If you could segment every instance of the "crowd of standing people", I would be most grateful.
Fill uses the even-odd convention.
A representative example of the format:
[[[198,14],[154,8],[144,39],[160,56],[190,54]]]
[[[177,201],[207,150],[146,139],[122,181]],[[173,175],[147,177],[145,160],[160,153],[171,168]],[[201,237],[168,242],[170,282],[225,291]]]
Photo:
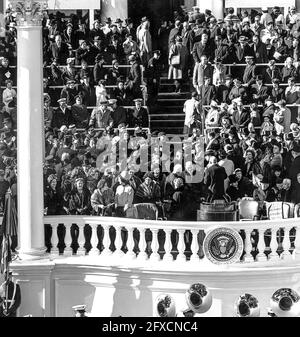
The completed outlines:
[[[190,14],[181,8],[174,12],[172,23],[164,19],[156,33],[150,32],[151,21],[146,17],[141,18],[140,26],[135,27],[131,19],[112,21],[109,17],[103,22],[95,19],[92,29],[88,29],[83,19],[75,16],[64,20],[61,15],[45,15],[43,22],[45,160],[44,171],[44,202],[46,215],[57,215],[61,214],[127,216],[134,205],[144,203],[155,205],[161,218],[181,220],[196,220],[196,212],[201,202],[219,199],[238,201],[246,196],[259,201],[283,201],[300,203],[300,118],[297,105],[300,101],[300,88],[297,84],[300,78],[299,55],[300,22],[293,6],[285,18],[275,6],[271,13],[264,10],[253,17],[245,11],[238,17],[230,7],[224,19],[216,19],[211,11],[207,10],[203,14],[196,6]],[[6,33],[0,40],[0,84],[3,88],[0,121],[1,134],[0,151],[0,197],[2,204],[7,189],[11,188],[16,196],[17,111],[16,72],[16,30],[13,14],[8,10],[5,17]],[[180,150],[171,149],[169,157],[164,151],[164,145],[171,142],[165,133],[150,129],[147,105],[155,103],[161,78],[165,72],[174,81],[176,94],[180,94],[185,84],[190,86],[191,98],[185,102],[183,109],[185,114],[184,131],[186,141]],[[200,170],[201,179],[195,183],[191,178]],[[111,165],[109,153],[116,154],[115,165]],[[166,171],[162,165],[163,159],[170,163]],[[161,49],[152,48],[156,39]],[[205,133],[204,146],[200,134]]]

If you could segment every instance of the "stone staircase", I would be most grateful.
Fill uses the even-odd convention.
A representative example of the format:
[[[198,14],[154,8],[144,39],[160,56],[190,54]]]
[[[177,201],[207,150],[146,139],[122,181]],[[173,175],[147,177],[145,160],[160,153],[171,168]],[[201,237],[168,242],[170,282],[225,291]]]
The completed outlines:
[[[150,108],[150,126],[151,130],[163,131],[169,134],[183,134],[184,118],[183,105],[186,100],[190,98],[191,91],[190,90],[190,84],[182,85],[182,92],[179,94],[174,92],[175,88],[174,84],[174,80],[168,80],[166,76],[161,77],[161,82],[156,104]]]

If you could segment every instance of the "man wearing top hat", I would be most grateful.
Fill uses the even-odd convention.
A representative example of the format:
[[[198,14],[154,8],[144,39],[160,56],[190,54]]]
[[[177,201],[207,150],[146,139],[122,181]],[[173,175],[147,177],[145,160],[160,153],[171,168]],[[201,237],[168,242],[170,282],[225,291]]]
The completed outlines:
[[[131,128],[140,127],[144,128],[148,128],[149,126],[148,112],[147,112],[146,108],[142,107],[142,102],[144,101],[140,98],[136,98],[138,99],[134,99],[135,105],[135,106],[132,111],[131,109],[128,113],[127,119],[128,125]]]
[[[99,103],[100,105],[97,107],[93,109],[90,119],[89,124],[90,127],[99,128],[103,128],[108,129],[106,128],[111,128],[113,124],[113,120],[111,116],[111,114],[112,110],[108,107],[108,100],[104,98],[102,98]]]
[[[62,125],[67,125],[67,126],[74,123],[74,122],[71,111],[68,107],[66,102],[66,98],[61,98],[59,100],[58,99],[59,107],[54,110],[54,112],[51,124],[51,128],[58,130]]]
[[[0,285],[0,317],[16,317],[17,313],[17,309],[18,309],[21,303],[21,295],[20,286],[16,283],[12,281],[12,272],[6,272],[4,276],[8,279],[5,282]]]

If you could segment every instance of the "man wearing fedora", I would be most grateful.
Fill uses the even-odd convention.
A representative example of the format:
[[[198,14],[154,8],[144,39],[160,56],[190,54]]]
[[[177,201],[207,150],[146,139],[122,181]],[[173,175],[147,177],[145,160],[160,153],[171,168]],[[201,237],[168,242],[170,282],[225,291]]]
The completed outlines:
[[[250,89],[250,93],[251,101],[256,103],[259,105],[263,105],[263,104],[265,100],[268,96],[268,87],[263,84],[263,77],[261,74],[257,74],[255,79],[256,81],[255,83],[251,85]]]
[[[45,93],[44,94],[44,124],[45,128],[49,128],[51,126],[51,122],[53,117],[53,107],[51,107],[51,98],[49,94]]]
[[[141,96],[141,87],[140,89],[141,81],[141,70],[139,62],[137,60],[135,55],[130,55],[128,59],[131,66],[127,80],[125,86],[130,92],[130,94],[134,97],[132,98],[137,98]]]
[[[93,28],[90,30],[89,35],[90,40],[95,40],[95,37],[97,37],[101,40],[105,39],[104,38],[104,34],[102,28],[101,28],[99,20],[95,20],[93,23]]]
[[[248,44],[248,39],[244,36],[242,35],[239,37],[238,44],[236,44],[236,51],[237,63],[246,63],[246,59],[245,56],[250,56],[250,55],[254,56],[252,50]]]
[[[78,95],[79,91],[78,85],[76,84],[75,80],[71,79],[70,78],[67,82],[66,86],[62,89],[60,97],[66,99],[66,104],[69,105],[73,105],[75,102],[75,97]]]
[[[80,40],[79,43],[79,48],[75,50],[75,53],[76,65],[80,65],[82,61],[86,61],[88,65],[89,64],[92,64],[94,60],[93,59],[93,55],[89,44],[88,41],[84,40]]]
[[[119,18],[117,18],[115,22],[117,30],[117,32],[120,36],[123,42],[125,39],[125,35],[127,34],[126,30],[123,26],[123,20],[122,20]]]
[[[100,128],[108,129],[112,127],[113,123],[113,118],[112,120],[111,114],[112,110],[108,107],[108,101],[106,98],[102,98],[99,103],[99,106],[94,108],[91,114],[90,120],[89,123],[89,127]]]

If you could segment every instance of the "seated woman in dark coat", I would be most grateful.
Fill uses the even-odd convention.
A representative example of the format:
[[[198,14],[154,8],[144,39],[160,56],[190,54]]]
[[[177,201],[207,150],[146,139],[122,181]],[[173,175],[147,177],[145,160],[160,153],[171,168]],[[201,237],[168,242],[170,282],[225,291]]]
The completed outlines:
[[[108,187],[108,182],[109,184],[108,178],[104,177],[98,182],[97,187],[91,197],[91,205],[93,209],[93,212],[97,215],[101,215],[112,216],[112,212],[114,211],[114,197],[115,199],[114,193],[112,189]]]
[[[153,180],[150,175],[149,175],[144,178],[144,182],[137,188],[134,199],[134,203],[154,203],[159,202],[161,197],[160,186],[154,181]]]
[[[75,181],[75,189],[71,192],[69,202],[69,210],[70,214],[79,215],[89,215],[91,206],[90,203],[90,193],[88,189],[84,188],[84,182],[83,178],[77,178]]]

